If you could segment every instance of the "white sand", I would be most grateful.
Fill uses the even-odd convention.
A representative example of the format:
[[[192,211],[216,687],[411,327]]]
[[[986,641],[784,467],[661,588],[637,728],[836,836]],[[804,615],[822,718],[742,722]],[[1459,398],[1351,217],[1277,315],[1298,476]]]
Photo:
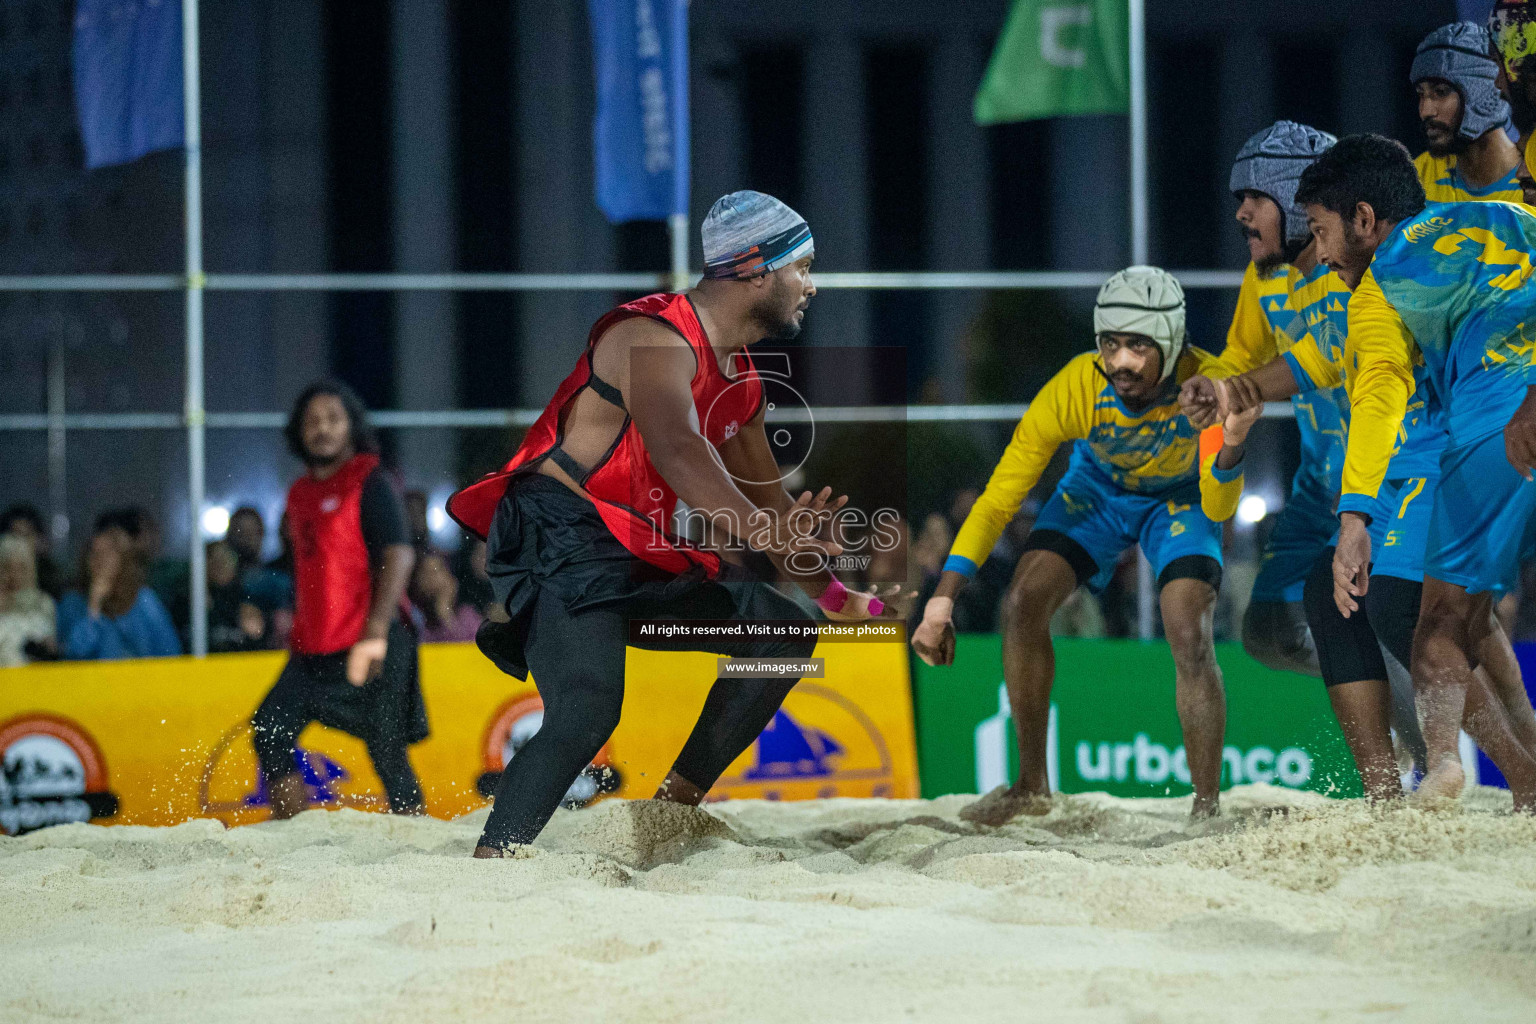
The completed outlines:
[[[1148,1021],[1536,1021],[1536,819],[1510,817],[1508,794],[1480,790],[1452,810],[1378,812],[1262,786],[1229,794],[1227,829],[1184,830],[1187,802],[1063,798],[1051,815],[987,831],[956,819],[966,799],[722,804],[703,812],[641,802],[559,814],[532,856],[507,862],[468,859],[483,814],[450,824],[343,811],[227,831],[211,820],[170,828],[62,826],[0,844],[0,1021],[183,1021],[793,1021],[992,1020],[1144,1022]]]

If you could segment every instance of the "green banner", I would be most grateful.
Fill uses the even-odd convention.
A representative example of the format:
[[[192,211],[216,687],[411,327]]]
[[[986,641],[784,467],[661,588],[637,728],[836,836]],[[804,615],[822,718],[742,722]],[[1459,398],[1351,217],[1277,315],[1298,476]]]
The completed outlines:
[[[1129,49],[1128,3],[1120,0],[1015,0],[974,102],[974,118],[981,125],[1072,115],[1128,112]]]
[[[1048,751],[1054,789],[1068,793],[1098,791],[1130,797],[1187,795],[1191,790],[1174,698],[1174,667],[1167,643],[1056,639],[1057,674],[1052,696]],[[1266,669],[1247,656],[1238,644],[1218,644],[1217,657],[1224,674],[1228,708],[1223,765],[1223,785],[1264,782],[1341,797],[1361,796],[1360,781],[1320,680]],[[937,668],[915,663],[914,688],[922,796],[983,792],[1018,777],[1017,748],[1002,676],[1001,637],[992,634],[959,636],[954,666]]]

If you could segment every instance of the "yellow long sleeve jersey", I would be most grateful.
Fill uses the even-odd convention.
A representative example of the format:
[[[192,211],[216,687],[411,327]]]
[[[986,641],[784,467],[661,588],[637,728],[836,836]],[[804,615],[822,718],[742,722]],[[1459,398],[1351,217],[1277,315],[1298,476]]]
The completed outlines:
[[[1075,441],[1074,461],[1087,460],[1115,485],[1131,493],[1157,495],[1194,481],[1198,473],[1198,436],[1177,405],[1178,386],[1195,374],[1225,375],[1216,356],[1192,346],[1185,348],[1175,372],[1153,405],[1136,413],[1128,410],[1104,375],[1097,351],[1077,356],[1043,387],[1019,422],[982,495],[977,500],[954,542],[945,568],[971,574],[984,561],[1061,444]]]
[[[1225,522],[1235,514],[1243,494],[1244,482],[1244,460],[1227,471],[1216,468],[1216,461],[1224,445],[1223,426],[1219,423],[1201,432],[1199,445],[1201,506],[1206,516],[1215,522]]]

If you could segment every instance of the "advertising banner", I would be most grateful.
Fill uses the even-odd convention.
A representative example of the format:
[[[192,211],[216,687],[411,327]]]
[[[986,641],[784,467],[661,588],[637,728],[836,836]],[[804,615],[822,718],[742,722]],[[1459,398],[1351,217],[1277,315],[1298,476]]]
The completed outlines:
[[[65,821],[166,825],[213,816],[231,825],[266,820],[269,800],[256,770],[248,719],[283,667],[284,654],[264,653],[116,662],[60,663],[0,671],[0,830],[11,834]],[[799,684],[766,730],[711,791],[711,798],[917,797],[918,785],[907,655],[904,643],[823,643],[814,652],[826,662],[825,678]],[[472,645],[426,645],[421,650],[422,684],[433,733],[409,752],[423,787],[429,814],[451,818],[483,806],[501,769],[542,722],[542,707],[532,681],[520,683],[496,670]],[[650,797],[681,748],[716,676],[717,656],[630,650],[622,721],[607,746],[567,795],[567,805],[580,805],[608,794],[631,798]],[[298,763],[317,805],[384,809],[384,793],[361,740],[314,724],[300,737]]]
[[[1129,797],[1184,795],[1192,791],[1174,698],[1174,665],[1166,643],[1056,639],[1056,669],[1047,750],[1054,788],[1066,793],[1098,791]],[[1217,656],[1225,677],[1228,710],[1222,785],[1263,782],[1344,797],[1361,795],[1360,781],[1319,679],[1268,670],[1247,657],[1237,644],[1217,644]],[[960,636],[953,667],[917,665],[914,690],[924,797],[985,791],[1018,777],[1016,745],[1002,673],[1001,640],[997,635]]]

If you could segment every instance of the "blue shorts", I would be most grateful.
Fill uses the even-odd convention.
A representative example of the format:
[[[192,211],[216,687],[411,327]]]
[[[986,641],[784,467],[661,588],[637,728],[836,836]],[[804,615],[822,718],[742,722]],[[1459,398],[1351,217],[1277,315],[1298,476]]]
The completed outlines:
[[[1436,495],[1439,488],[1439,473],[1424,477],[1414,477],[1385,481],[1377,497],[1388,512],[1385,517],[1373,520],[1370,532],[1373,543],[1372,574],[1394,577],[1421,583],[1424,575],[1424,560]]]
[[[1252,587],[1251,602],[1300,602],[1307,577],[1321,552],[1334,542],[1338,529],[1334,494],[1318,494],[1312,488],[1301,488],[1294,491],[1279,514],[1262,553],[1259,572]]]
[[[1034,523],[1034,531],[1052,531],[1067,536],[1091,556],[1095,570],[1085,582],[1096,594],[1106,587],[1125,548],[1139,543],[1158,579],[1170,563],[1187,556],[1209,556],[1219,568],[1222,557],[1221,528],[1203,513],[1197,481],[1160,496],[1142,495],[1126,491],[1091,469],[1074,467],[1064,477]]]
[[[1447,449],[1442,453],[1440,483],[1432,509],[1423,575],[1463,587],[1469,593],[1493,592],[1499,595],[1517,586],[1521,556],[1530,550],[1536,517],[1536,483],[1528,482],[1515,471],[1506,458],[1502,430],[1476,441]]]

